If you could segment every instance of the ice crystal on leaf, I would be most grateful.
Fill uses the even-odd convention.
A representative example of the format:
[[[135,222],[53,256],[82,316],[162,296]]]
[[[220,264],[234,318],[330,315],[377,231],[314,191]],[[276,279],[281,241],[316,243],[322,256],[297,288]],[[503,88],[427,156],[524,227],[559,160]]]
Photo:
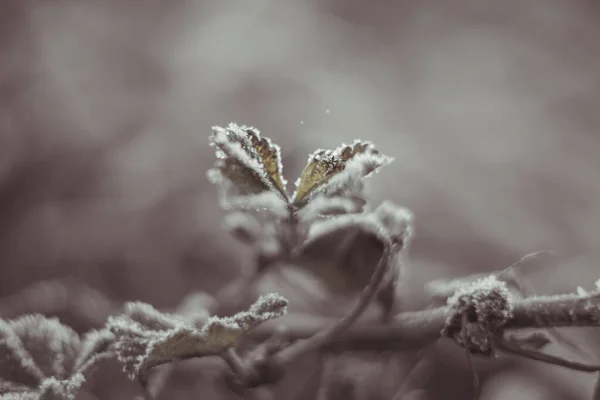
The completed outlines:
[[[363,179],[379,168],[390,163],[393,159],[380,154],[374,147],[372,143],[357,140],[351,145],[343,144],[334,150],[318,150],[309,156],[308,162],[296,183],[296,190],[292,197],[293,205],[302,206],[312,199],[318,192],[328,197],[360,194],[363,190],[362,183]]]
[[[317,196],[352,199],[354,203],[351,208],[346,205],[340,208],[337,201],[337,210],[352,211],[361,211],[364,204],[363,193],[363,180],[381,167],[390,163],[393,159],[380,154],[370,142],[356,140],[352,145],[343,144],[334,150],[318,150],[309,156],[307,164],[296,182],[296,189],[291,198],[286,192],[286,181],[283,177],[280,148],[269,139],[261,136],[257,129],[232,123],[225,128],[215,126],[209,143],[216,148],[217,161],[214,168],[209,170],[208,175],[212,182],[221,186],[222,190],[221,198],[224,205],[228,208],[246,208],[267,208],[288,216],[289,211],[299,211]],[[320,204],[323,209],[330,208]]]
[[[31,314],[10,321],[0,320],[0,352],[3,356],[0,361],[0,393],[7,398],[58,399],[73,399],[84,380],[84,373],[96,362],[111,355],[110,346],[114,338],[109,331],[92,331],[82,339],[70,328],[62,324],[55,318],[47,318],[38,314]]]
[[[109,329],[117,337],[116,350],[119,361],[131,379],[137,378],[145,385],[148,373],[151,368],[167,362],[194,357],[217,355],[238,343],[246,333],[265,321],[283,316],[287,308],[287,300],[276,294],[269,294],[260,297],[254,305],[247,311],[239,313],[231,317],[210,317],[201,329],[183,318],[160,312],[149,305],[137,302],[128,304],[123,315],[110,318],[107,324]]]

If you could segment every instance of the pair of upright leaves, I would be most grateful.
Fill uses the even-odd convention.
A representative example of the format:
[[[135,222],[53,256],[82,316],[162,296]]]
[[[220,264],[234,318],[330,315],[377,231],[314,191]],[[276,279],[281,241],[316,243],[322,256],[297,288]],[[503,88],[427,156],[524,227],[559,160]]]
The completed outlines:
[[[284,208],[290,211],[296,211],[303,208],[319,195],[331,198],[346,198],[362,194],[362,180],[381,167],[390,163],[393,159],[380,154],[370,142],[356,140],[351,146],[343,144],[334,150],[317,150],[309,156],[308,162],[297,181],[295,191],[290,197],[286,190],[287,182],[283,175],[280,147],[267,138],[262,136],[256,128],[231,123],[225,128],[215,126],[209,143],[216,148],[217,162],[215,167],[209,171],[209,176],[213,182],[223,186],[225,190],[224,201],[231,197],[240,196],[247,200],[253,196],[262,196],[269,199],[268,206],[255,208]]]

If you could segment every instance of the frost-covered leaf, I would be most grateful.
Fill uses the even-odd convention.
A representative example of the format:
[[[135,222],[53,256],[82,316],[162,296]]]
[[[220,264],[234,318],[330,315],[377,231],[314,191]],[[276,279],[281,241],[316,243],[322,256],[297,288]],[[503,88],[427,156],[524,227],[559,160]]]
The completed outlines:
[[[36,364],[30,353],[26,350],[20,338],[14,331],[9,323],[0,319],[0,353],[2,356],[0,359],[0,379],[7,382],[25,385],[31,387],[36,387],[44,377],[44,373]]]
[[[83,370],[102,357],[112,355],[108,348],[112,334],[106,330],[88,334],[83,342],[77,333],[54,318],[48,318],[39,314],[31,314],[7,321],[0,320],[0,390],[1,398],[17,398],[47,400],[59,399],[63,400],[74,399],[77,391],[84,381]]]
[[[239,313],[231,317],[211,317],[200,330],[187,321],[167,315],[160,317],[155,314],[161,314],[150,306],[142,307],[138,303],[133,307],[127,308],[124,315],[109,318],[108,327],[117,337],[116,349],[119,360],[131,379],[138,378],[145,385],[148,371],[155,366],[169,362],[194,357],[216,355],[237,344],[247,332],[266,320],[280,317],[286,312],[287,300],[276,294],[269,294],[260,297],[254,305],[247,311]],[[131,311],[144,309],[149,317],[135,320],[131,318]]]
[[[114,336],[110,331],[102,329],[104,330],[94,330],[87,333],[82,340],[78,355],[74,363],[74,367],[73,371],[77,373],[85,373],[89,367],[101,360],[112,356],[112,351],[111,347],[115,340]]]
[[[217,162],[215,168],[211,170],[210,175],[213,182],[221,184],[227,181],[233,185],[239,195],[257,194],[266,191],[276,191],[285,199],[285,187],[286,183],[282,175],[282,169],[280,148],[267,138],[261,136],[258,130],[252,127],[240,126],[232,122],[226,128],[218,127],[213,127],[213,134],[210,139],[210,144],[216,148]]]
[[[360,196],[354,197],[337,197],[315,196],[311,201],[299,210],[298,215],[300,222],[307,224],[324,217],[336,216],[340,215],[357,213],[362,212],[366,202],[366,200]]]
[[[396,250],[401,250],[410,235],[412,223],[412,215],[405,209],[387,203],[368,213],[343,215],[314,222],[310,227],[305,243],[300,247],[292,264],[308,271],[318,278],[332,294],[353,294],[361,290],[368,284],[374,271],[386,248],[390,248],[399,240],[399,245]]]
[[[252,194],[241,196],[235,196],[231,195],[223,197],[222,202],[222,207],[229,211],[248,211],[269,211],[271,214],[280,218],[285,218],[289,215],[287,202],[274,192],[263,192],[258,194]]]
[[[151,330],[167,330],[175,328],[179,326],[184,322],[183,319],[175,315],[158,311],[157,309],[150,305],[145,303],[135,301],[137,302],[130,302],[125,305],[124,312],[131,320],[141,325],[144,329]]]
[[[345,196],[349,194],[353,195],[361,192],[363,179],[379,168],[391,162],[391,158],[380,154],[371,143],[357,140],[351,145],[343,144],[335,150],[318,150],[310,155],[307,164],[296,183],[296,190],[292,197],[293,204],[300,207],[307,203],[316,193],[322,193],[328,196]]]
[[[261,226],[258,220],[251,214],[242,212],[234,212],[236,213],[231,213],[225,216],[223,225],[230,234],[238,240],[246,244],[254,245],[261,237],[262,233]]]
[[[77,374],[66,380],[58,380],[55,378],[48,378],[41,382],[39,393],[40,393],[39,400],[74,400],[77,393],[85,380],[84,376],[81,374]]]
[[[405,208],[397,205],[390,201],[383,201],[373,212],[373,218],[379,222],[385,231],[385,235],[389,238],[392,243],[403,247],[407,245],[413,233],[413,216],[412,212]]]
[[[31,387],[13,382],[7,381],[0,379],[0,395],[8,393],[22,393],[31,392]]]
[[[38,314],[34,315],[26,315],[11,321],[10,324],[14,332],[19,336],[24,347],[31,355],[37,365],[47,377],[66,377],[71,371],[80,346],[80,340],[78,334],[69,327],[62,324],[55,318],[47,318],[41,315]]]

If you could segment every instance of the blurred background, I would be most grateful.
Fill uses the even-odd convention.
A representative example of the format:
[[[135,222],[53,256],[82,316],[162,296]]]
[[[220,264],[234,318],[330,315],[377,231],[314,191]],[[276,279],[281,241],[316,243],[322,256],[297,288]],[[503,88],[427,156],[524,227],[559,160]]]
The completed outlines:
[[[328,0],[321,1],[113,0],[58,1],[2,0],[0,7],[0,299],[3,318],[34,311],[56,314],[82,331],[101,322],[114,304],[137,299],[165,309],[176,307],[186,295],[199,291],[213,292],[237,274],[249,252],[222,229],[217,190],[204,175],[215,159],[207,139],[212,126],[235,122],[255,126],[283,147],[284,172],[292,185],[314,148],[333,148],[357,138],[369,140],[396,161],[367,183],[372,201],[391,200],[414,211],[416,227],[406,282],[409,309],[424,305],[423,285],[431,279],[502,269],[528,252],[553,249],[563,262],[533,271],[529,277],[540,294],[572,292],[578,285],[590,289],[600,274],[600,3],[589,0],[505,0],[388,1]],[[484,399],[585,399],[590,397],[594,376],[534,364],[481,362]],[[429,399],[469,398],[471,377],[463,352],[450,346],[440,351],[427,387]],[[94,390],[99,399],[130,399],[138,388],[115,372],[110,390],[99,382]],[[181,371],[163,398],[198,398],[198,379]],[[299,387],[290,380],[277,391],[283,399]]]

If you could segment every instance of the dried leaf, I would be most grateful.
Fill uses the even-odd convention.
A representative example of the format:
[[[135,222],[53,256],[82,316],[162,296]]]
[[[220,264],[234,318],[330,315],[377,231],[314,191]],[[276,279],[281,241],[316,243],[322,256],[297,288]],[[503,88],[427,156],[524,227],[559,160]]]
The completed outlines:
[[[246,333],[261,323],[267,320],[280,317],[286,312],[287,300],[277,294],[269,294],[260,297],[254,305],[247,311],[226,318],[211,317],[201,329],[197,329],[194,325],[183,320],[177,320],[168,315],[158,316],[159,312],[149,306],[141,307],[139,303],[127,308],[124,315],[110,318],[107,325],[117,338],[116,348],[118,359],[131,379],[138,378],[145,385],[148,373],[151,368],[172,361],[194,357],[216,355],[237,344]],[[137,314],[137,321],[132,318],[133,310],[138,311],[142,309],[146,311],[144,318]],[[173,324],[165,323],[170,320]]]
[[[343,144],[335,150],[318,150],[309,156],[308,162],[296,183],[296,190],[292,197],[293,204],[300,207],[307,203],[316,192],[325,192],[329,195],[342,195],[349,192],[354,194],[362,189],[362,179],[369,175],[380,167],[389,163],[393,159],[380,155],[371,143],[357,140],[351,145]],[[342,174],[343,170],[347,172]]]

